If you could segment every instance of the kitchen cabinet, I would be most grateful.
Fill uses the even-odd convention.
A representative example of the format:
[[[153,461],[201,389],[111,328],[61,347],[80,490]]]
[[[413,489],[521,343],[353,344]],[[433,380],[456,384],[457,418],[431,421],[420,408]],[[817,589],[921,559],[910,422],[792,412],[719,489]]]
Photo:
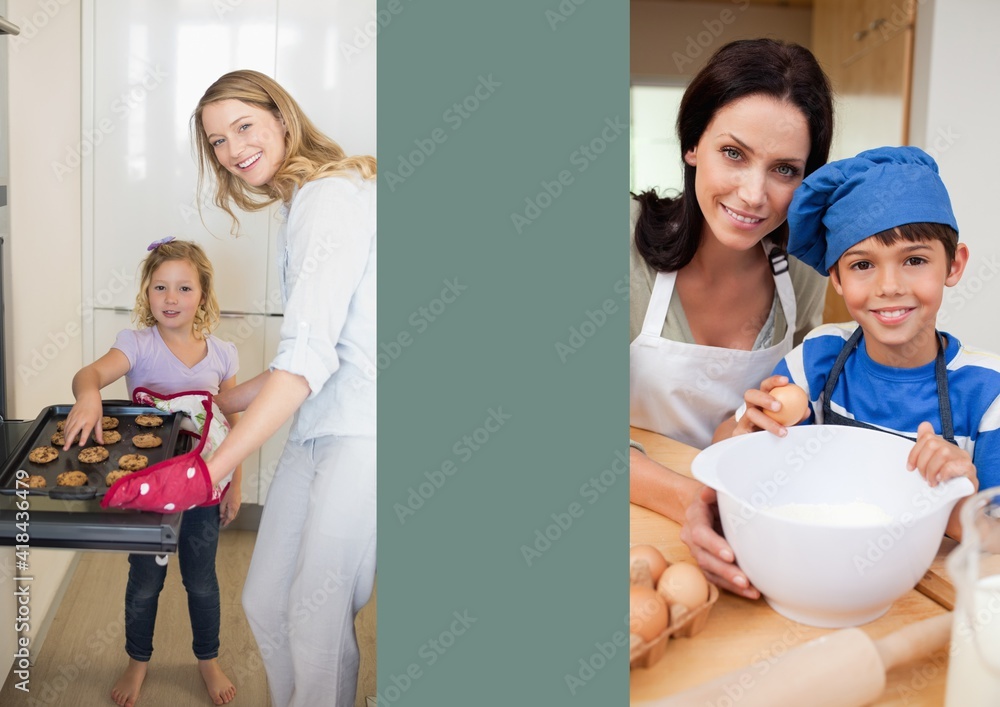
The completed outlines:
[[[909,105],[916,3],[901,4],[892,0],[816,0],[813,10],[813,51],[833,83],[839,124],[832,159],[848,157],[876,146],[906,144],[908,140]]]
[[[189,116],[205,89],[222,74],[239,66],[274,74],[276,6],[275,0],[245,0],[221,14],[217,9],[228,4],[194,3],[142,3],[108,0],[92,3],[92,24],[85,23],[84,59],[90,58],[90,81],[84,81],[84,141],[94,142],[92,149],[83,144],[80,149],[92,152],[93,302],[96,307],[132,307],[138,266],[150,242],[168,236],[198,241],[216,267],[217,292],[223,311],[263,312],[267,289],[267,256],[271,210],[239,214],[241,238],[231,237],[229,216],[210,204],[211,194],[197,192],[197,171],[189,130]]]
[[[813,52],[830,78],[835,94],[836,130],[830,160],[852,157],[861,151],[884,145],[905,145],[909,143],[909,116],[916,3],[901,3],[891,0],[815,0],[813,7]],[[824,315],[825,322],[844,322],[852,320],[841,298],[829,284]]]
[[[376,33],[390,28],[394,16],[405,9],[404,5],[384,9],[376,16],[375,2],[354,0],[277,0],[278,12],[275,78],[286,88],[313,122],[349,154],[375,154],[376,58]]]

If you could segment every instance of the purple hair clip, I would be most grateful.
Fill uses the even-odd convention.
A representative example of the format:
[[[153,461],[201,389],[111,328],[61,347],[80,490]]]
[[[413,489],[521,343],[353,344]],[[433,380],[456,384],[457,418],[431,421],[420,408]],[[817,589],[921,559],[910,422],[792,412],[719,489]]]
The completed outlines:
[[[162,245],[170,242],[175,240],[175,237],[167,237],[153,242],[147,247],[147,251],[152,251]]]

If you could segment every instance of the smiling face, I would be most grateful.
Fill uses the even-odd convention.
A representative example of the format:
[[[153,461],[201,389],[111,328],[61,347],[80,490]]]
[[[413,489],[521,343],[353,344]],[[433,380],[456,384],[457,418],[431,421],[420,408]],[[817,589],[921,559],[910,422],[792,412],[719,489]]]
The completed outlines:
[[[843,297],[849,313],[863,327],[868,355],[878,363],[899,368],[915,367],[929,363],[935,359],[938,346],[934,335],[937,315],[942,301],[944,287],[957,285],[968,260],[968,247],[958,243],[954,258],[949,264],[943,243],[937,240],[921,241],[898,240],[890,245],[886,245],[873,236],[846,250],[830,273],[834,288]]]
[[[715,238],[727,247],[738,250],[748,250],[785,221],[794,190],[801,183],[810,148],[810,135],[805,115],[792,104],[761,95],[751,95],[728,104],[716,112],[695,147],[684,155],[685,163],[696,167],[695,188],[698,202],[705,219],[702,238]]]
[[[153,273],[147,291],[150,310],[160,328],[181,331],[193,331],[193,325],[199,306],[204,302],[197,269],[187,260],[167,260],[160,264]]]
[[[259,187],[269,184],[284,160],[286,154],[285,139],[286,129],[284,123],[270,112],[256,106],[236,100],[229,99],[207,104],[202,111],[202,126],[220,164],[227,170],[252,186]]]

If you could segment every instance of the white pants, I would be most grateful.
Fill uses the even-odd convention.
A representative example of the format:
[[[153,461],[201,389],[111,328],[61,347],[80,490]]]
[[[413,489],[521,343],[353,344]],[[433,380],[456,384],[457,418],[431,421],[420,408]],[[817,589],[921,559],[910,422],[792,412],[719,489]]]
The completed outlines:
[[[372,594],[376,565],[376,438],[326,436],[301,444],[287,443],[268,491],[242,599],[243,606],[263,659],[274,707],[352,707],[355,697],[359,656],[353,620]]]

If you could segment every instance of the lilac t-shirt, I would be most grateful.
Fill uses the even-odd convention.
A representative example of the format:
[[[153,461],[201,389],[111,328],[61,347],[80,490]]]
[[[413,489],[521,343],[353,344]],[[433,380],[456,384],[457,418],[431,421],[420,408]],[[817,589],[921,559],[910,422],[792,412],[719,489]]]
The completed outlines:
[[[208,352],[202,360],[190,368],[178,359],[165,344],[155,326],[138,330],[128,329],[120,331],[112,348],[122,351],[129,360],[130,368],[125,377],[130,399],[136,387],[145,387],[157,393],[168,394],[197,390],[206,390],[214,395],[218,393],[221,382],[235,376],[239,366],[236,346],[210,335],[207,340]]]

